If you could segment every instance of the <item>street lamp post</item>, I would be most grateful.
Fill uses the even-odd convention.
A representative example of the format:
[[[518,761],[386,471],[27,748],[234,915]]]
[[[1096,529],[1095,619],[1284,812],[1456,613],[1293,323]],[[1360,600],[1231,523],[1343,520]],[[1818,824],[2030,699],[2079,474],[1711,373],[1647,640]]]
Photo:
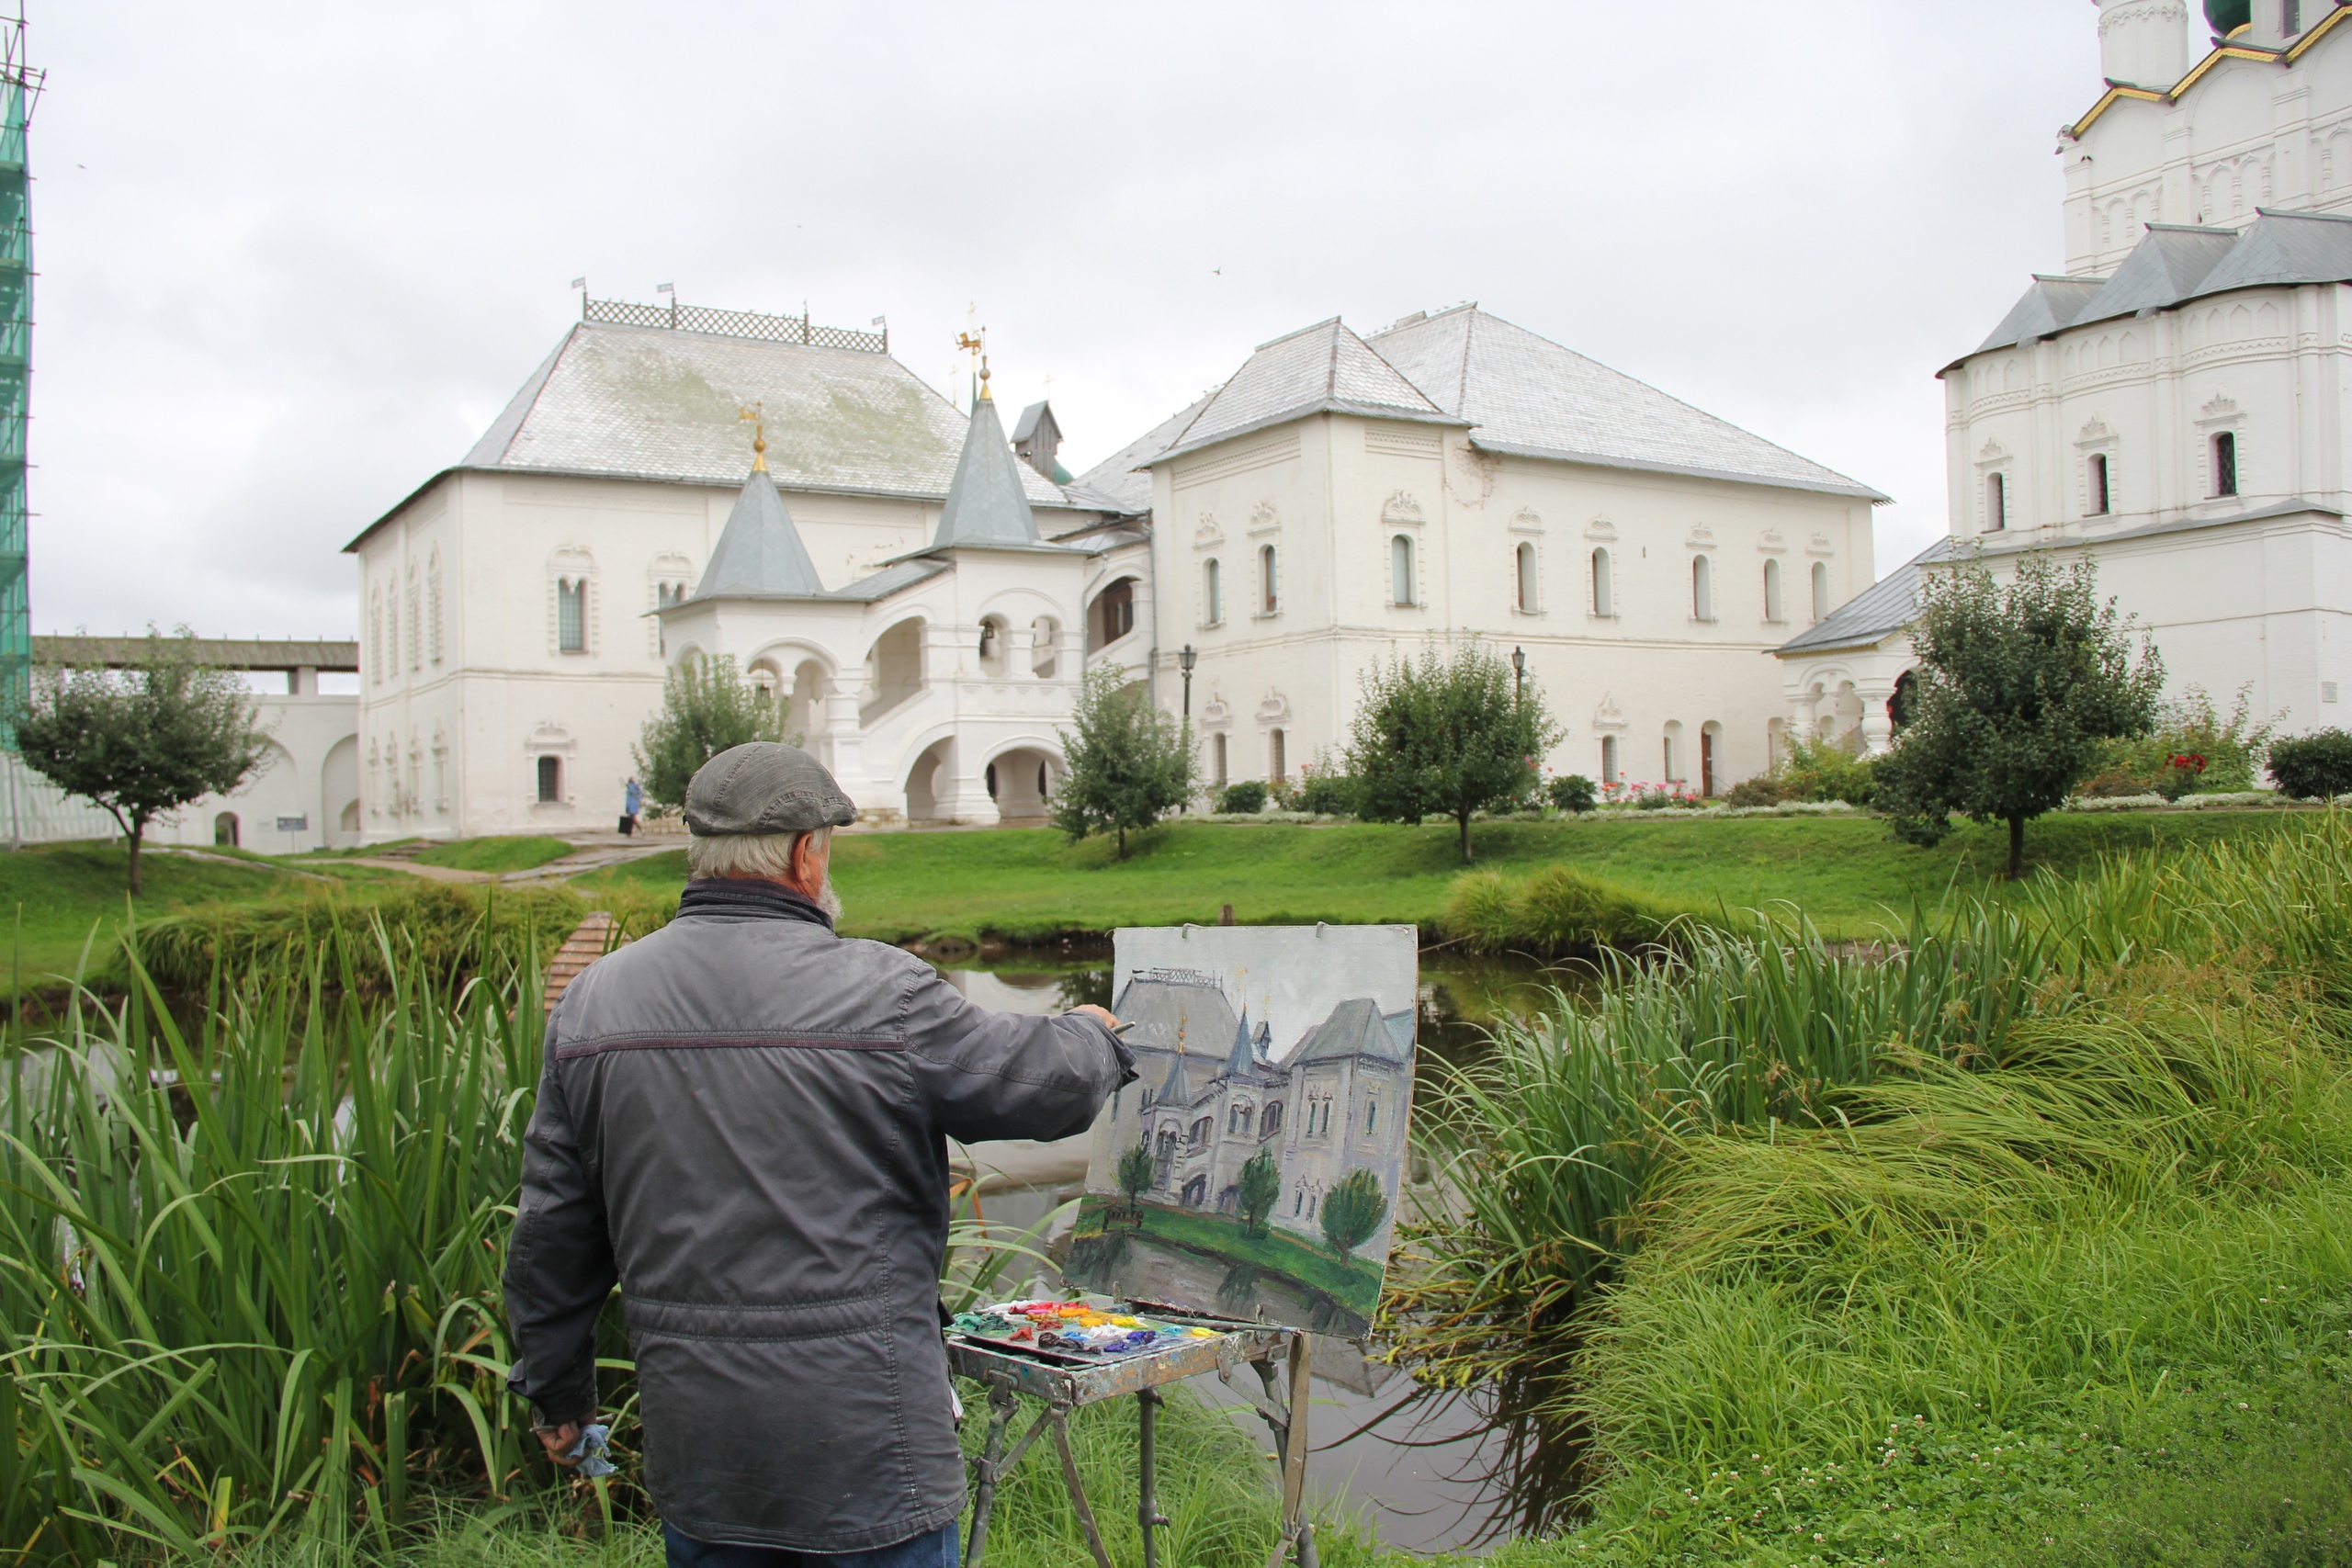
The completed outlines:
[[[1515,647],[1510,660],[1514,673],[1514,691],[1515,704],[1521,698],[1523,688],[1523,681],[1527,660],[1523,647]]]
[[[1193,674],[1198,659],[1197,650],[1191,645],[1187,644],[1180,650],[1179,659],[1183,685],[1182,709],[1184,720],[1188,723],[1190,716],[1190,692]]]

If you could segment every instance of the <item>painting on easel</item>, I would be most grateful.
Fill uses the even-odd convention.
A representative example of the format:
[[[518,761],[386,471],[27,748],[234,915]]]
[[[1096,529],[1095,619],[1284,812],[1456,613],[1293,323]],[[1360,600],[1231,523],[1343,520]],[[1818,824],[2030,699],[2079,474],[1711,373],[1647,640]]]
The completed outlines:
[[[1418,987],[1417,933],[1411,926],[1123,928],[1115,933],[1113,1009],[1126,1021],[1140,1078],[1114,1096],[1092,1129],[1087,1187],[1065,1273],[1071,1283],[1117,1297],[1355,1338],[1368,1333],[1384,1279],[1404,1173],[1413,1073]]]

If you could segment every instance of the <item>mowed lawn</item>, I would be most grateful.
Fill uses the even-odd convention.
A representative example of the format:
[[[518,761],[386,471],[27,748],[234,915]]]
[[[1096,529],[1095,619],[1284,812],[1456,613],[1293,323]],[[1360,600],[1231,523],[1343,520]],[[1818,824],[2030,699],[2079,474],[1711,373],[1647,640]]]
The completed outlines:
[[[1175,823],[1130,838],[1130,859],[1117,863],[1106,840],[1071,845],[1050,829],[938,830],[842,835],[833,860],[848,932],[894,942],[940,935],[1031,942],[1102,933],[1120,926],[1216,921],[1227,902],[1241,923],[1389,922],[1434,927],[1461,864],[1452,826]],[[1950,889],[1997,892],[2006,830],[1965,825],[1933,851],[1897,844],[1883,821],[1862,817],[1701,818],[1664,812],[1634,818],[1480,823],[1476,829],[1476,865],[1513,871],[1566,861],[1637,889],[1688,902],[1736,909],[1793,904],[1831,937],[1866,937],[1893,926],[1916,899],[1939,900]],[[2303,818],[2300,812],[2272,811],[2051,815],[2028,829],[2030,875],[2071,874],[2118,851],[2184,846],[2273,830]],[[684,876],[683,850],[589,874],[579,885],[675,888]]]

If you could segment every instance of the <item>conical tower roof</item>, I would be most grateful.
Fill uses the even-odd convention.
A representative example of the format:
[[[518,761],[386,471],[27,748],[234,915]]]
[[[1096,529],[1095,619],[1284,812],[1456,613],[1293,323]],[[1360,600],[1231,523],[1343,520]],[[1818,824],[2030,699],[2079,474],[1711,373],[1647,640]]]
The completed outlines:
[[[1252,1041],[1252,1033],[1245,1008],[1238,1023],[1233,1045],[1221,1075],[1228,1078],[1240,1077],[1250,1072],[1256,1065]]]
[[[1005,434],[995,405],[984,388],[976,403],[933,542],[936,547],[996,544],[1035,545],[1041,539],[1023,488],[1020,468]]]
[[[1174,1058],[1159,1090],[1154,1097],[1154,1103],[1189,1105],[1193,1097],[1186,1068],[1186,1058],[1181,1049]]]
[[[729,597],[776,598],[824,597],[825,591],[775,482],[762,461],[748,476],[692,599],[698,600]]]

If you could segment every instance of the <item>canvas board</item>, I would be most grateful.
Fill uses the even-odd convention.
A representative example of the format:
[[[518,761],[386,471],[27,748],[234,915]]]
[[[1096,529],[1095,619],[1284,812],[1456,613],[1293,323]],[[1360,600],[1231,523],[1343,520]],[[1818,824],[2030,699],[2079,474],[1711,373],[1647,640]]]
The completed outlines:
[[[1418,937],[1413,926],[1125,928],[1116,931],[1112,996],[1140,1077],[1114,1095],[1091,1130],[1087,1185],[1064,1274],[1072,1285],[1130,1300],[1350,1337],[1368,1334],[1385,1276],[1407,1157],[1418,997]]]

